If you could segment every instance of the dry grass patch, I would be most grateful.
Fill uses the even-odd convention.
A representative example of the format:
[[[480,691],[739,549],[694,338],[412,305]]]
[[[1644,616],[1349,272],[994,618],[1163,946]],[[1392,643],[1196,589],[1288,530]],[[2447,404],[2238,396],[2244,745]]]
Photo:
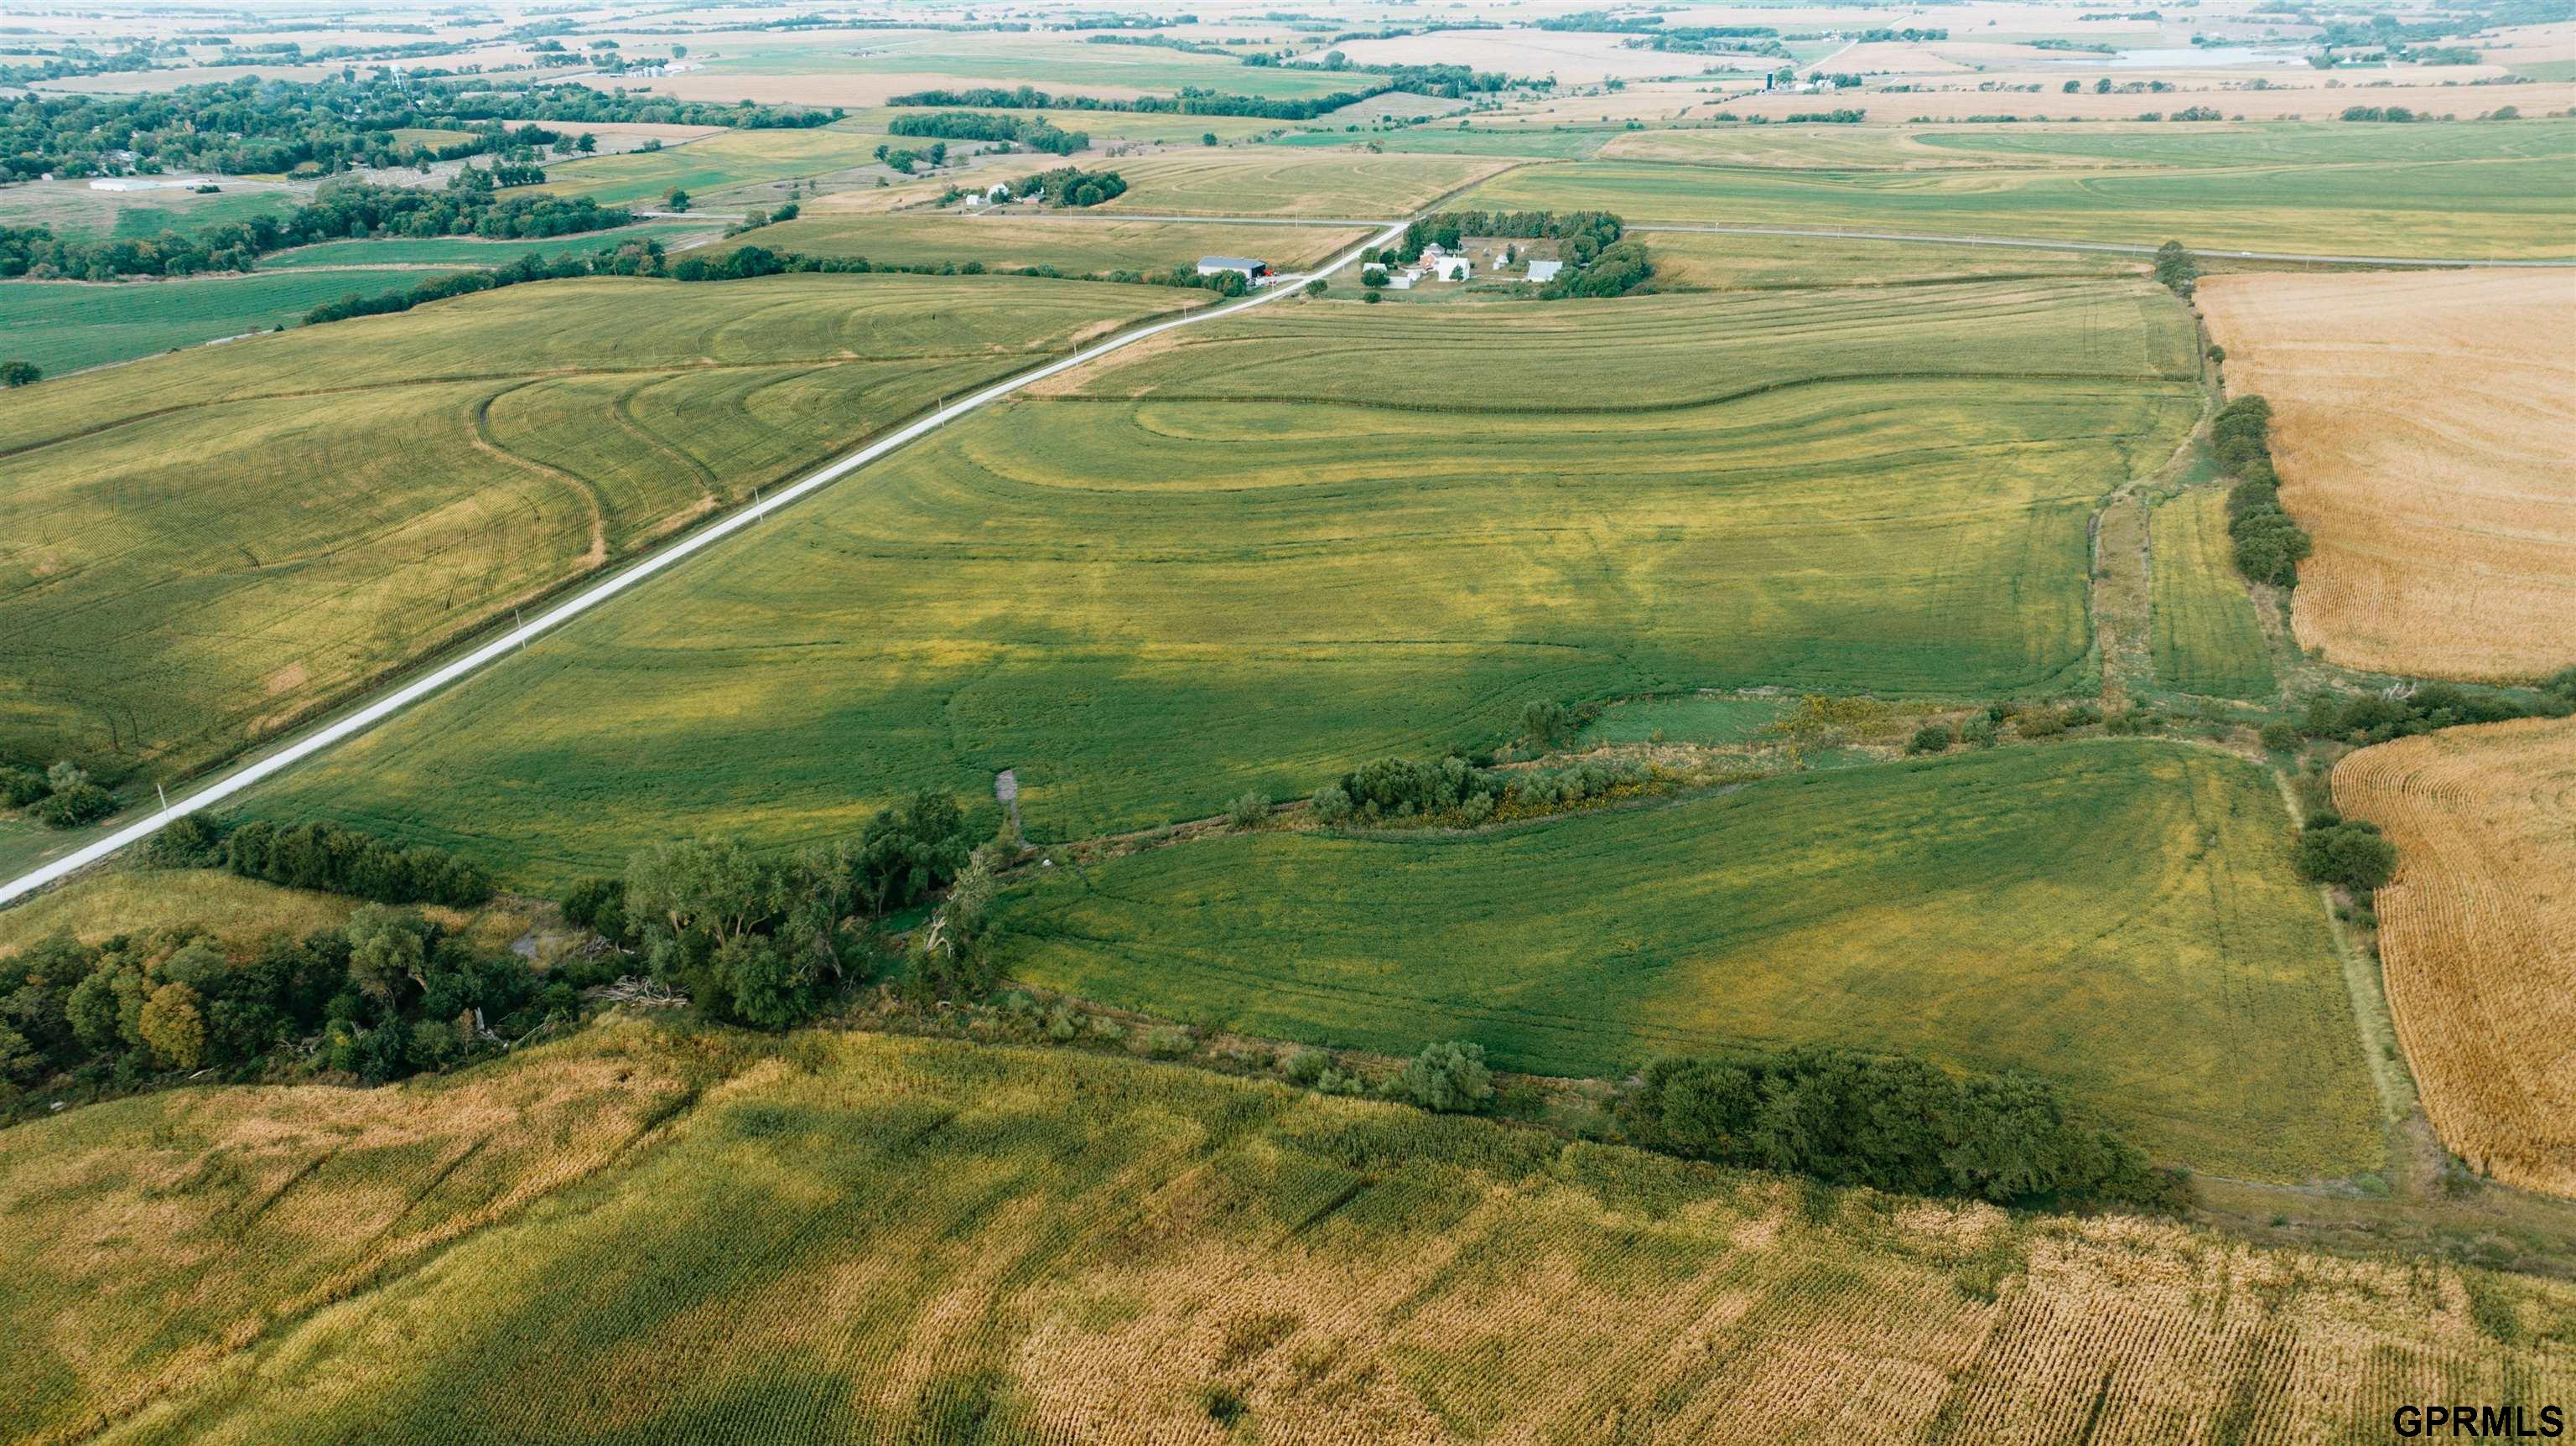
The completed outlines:
[[[2548,672],[2576,660],[2576,365],[2563,340],[2576,333],[2576,285],[2563,272],[2539,271],[2228,276],[2209,279],[2199,294],[2214,337],[2227,348],[2231,392],[2264,394],[2274,406],[2273,442],[2286,507],[2316,538],[2316,555],[2301,567],[2293,618],[2299,641],[2347,667],[2468,678],[2511,678]]]
[[[2332,776],[2337,805],[2381,825],[2399,846],[2399,872],[2376,897],[2390,1007],[2432,1121],[2451,1150],[2505,1182],[2576,1197],[2576,721],[2532,719],[2450,730],[2367,748],[2344,759]]]

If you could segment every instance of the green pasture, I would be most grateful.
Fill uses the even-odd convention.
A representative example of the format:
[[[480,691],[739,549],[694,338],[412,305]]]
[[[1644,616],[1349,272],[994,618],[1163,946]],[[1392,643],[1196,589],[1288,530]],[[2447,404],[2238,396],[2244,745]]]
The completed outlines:
[[[1924,127],[1909,133],[1913,145],[1998,159],[2028,157],[2093,160],[2178,169],[2234,169],[2251,166],[2368,166],[2449,162],[2554,161],[2564,168],[2576,165],[2576,121],[2534,121],[2453,125],[2325,122],[2263,122],[2223,127],[2175,124],[2054,126]],[[2360,90],[2337,104],[2371,105],[2368,93]]]
[[[1751,742],[1792,711],[1794,700],[1786,695],[1745,695],[1705,692],[1630,699],[1612,706],[1583,729],[1582,741],[1592,744],[1638,744],[1656,741],[1713,745]]]
[[[1437,156],[1384,156],[1261,146],[1188,149],[1112,164],[1128,182],[1128,191],[1099,209],[1103,213],[1392,219],[1402,217],[1509,164],[1489,158]]]
[[[262,256],[258,263],[263,270],[274,271],[329,267],[379,267],[449,266],[483,268],[504,266],[524,255],[551,257],[567,253],[585,255],[630,241],[658,240],[668,248],[687,237],[711,237],[721,234],[725,221],[646,221],[621,228],[552,237],[517,240],[489,240],[468,237],[392,238],[325,242]],[[406,283],[407,278],[385,278],[380,285],[362,277],[350,277],[350,284],[363,290],[372,284],[386,290]]]
[[[875,262],[904,265],[979,262],[989,269],[1049,266],[1074,274],[1128,270],[1163,272],[1212,254],[1261,257],[1278,270],[1297,271],[1322,262],[1368,238],[1370,231],[1353,228],[1153,222],[1109,217],[1029,214],[1026,208],[1013,208],[1006,214],[987,216],[961,211],[878,213],[815,213],[742,234],[711,249],[710,256],[753,245],[783,252],[832,257],[863,257]]]
[[[1463,130],[1452,124],[1435,122],[1429,125],[1396,130],[1298,131],[1273,138],[1269,144],[1303,148],[1370,146],[1388,154],[1440,154],[1573,160],[1592,157],[1617,131],[1548,131],[1532,129],[1502,130]]]
[[[2164,501],[2151,512],[2151,646],[2157,684],[2178,691],[2248,700],[2271,699],[2278,690],[2262,628],[2244,580],[2234,567],[2224,491],[2195,488]]]
[[[532,887],[615,868],[641,843],[676,833],[732,833],[777,846],[851,833],[882,803],[926,784],[985,799],[995,771],[1015,768],[1031,834],[1054,840],[1211,814],[1247,789],[1301,795],[1368,757],[1506,742],[1526,702],[1763,685],[1944,697],[2085,691],[2095,675],[2087,608],[2087,520],[2100,495],[2164,463],[2200,411],[2188,317],[2166,292],[2139,282],[2060,281],[1777,296],[1673,296],[1622,302],[1405,309],[1303,299],[1191,328],[965,420],[536,644],[522,657],[279,779],[254,806],[274,818],[327,815],[462,849]]]
[[[575,577],[830,455],[937,399],[1067,348],[1075,336],[1205,299],[1204,293],[1007,279],[876,276],[787,276],[701,285],[603,277],[490,291],[396,315],[303,329],[13,391],[0,415],[0,754],[179,769],[215,758]],[[400,272],[275,277],[340,290]]]
[[[1173,847],[1041,875],[1010,899],[1005,969],[1014,979],[1251,1034],[1407,1052],[1425,1038],[1468,1038],[1511,1066],[1556,1073],[1625,1074],[1656,1054],[1810,1042],[1918,1053],[1961,1067],[2040,1073],[2171,1161],[2235,1176],[2287,1180],[2361,1173],[2381,1159],[2374,1099],[2326,920],[2288,862],[2289,825],[2271,780],[2258,766],[2180,744],[2117,741],[1996,751],[1773,778],[1715,798],[1559,819],[1491,833],[1404,840],[1266,833]]]
[[[2018,170],[2006,172],[1781,172],[1603,161],[1525,166],[1479,186],[1461,204],[1496,209],[1608,209],[1632,221],[1866,229],[2153,244],[2174,238],[2197,248],[2476,258],[2576,256],[2576,163],[2563,155],[2457,160],[2377,161],[2365,150],[2348,162],[2255,164],[2195,169]]]
[[[900,147],[913,143],[901,138],[834,125],[810,129],[734,129],[653,151],[631,151],[548,165],[545,190],[556,194],[589,197],[603,205],[658,206],[674,188],[688,191],[696,205],[707,206],[727,190],[795,179],[815,179],[876,163],[874,149],[882,144]]]
[[[169,230],[193,235],[208,228],[261,215],[283,216],[310,198],[307,190],[229,187],[211,196],[184,190],[105,192],[89,190],[84,180],[0,184],[0,227],[49,226],[57,237],[148,239]]]
[[[446,273],[397,271],[381,274],[291,273],[112,283],[0,282],[0,359],[27,360],[56,375],[296,323],[315,306],[351,293],[371,294]],[[12,394],[13,404],[41,394]]]
[[[1769,290],[1828,287],[1911,286],[1960,281],[2090,277],[2106,279],[2139,276],[2148,258],[2111,253],[1878,241],[1840,237],[1640,230],[1634,234],[1648,246],[1659,290]]]

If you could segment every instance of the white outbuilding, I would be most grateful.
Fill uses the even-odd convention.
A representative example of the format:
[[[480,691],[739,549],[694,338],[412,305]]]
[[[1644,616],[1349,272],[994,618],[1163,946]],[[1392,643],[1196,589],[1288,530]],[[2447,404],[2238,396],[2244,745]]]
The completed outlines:
[[[1264,260],[1252,258],[1211,255],[1200,258],[1197,264],[1197,273],[1205,277],[1229,271],[1241,272],[1249,281],[1268,274],[1270,268]]]
[[[1432,263],[1439,279],[1446,281],[1465,281],[1472,276],[1472,262],[1467,256],[1443,256]]]
[[[1538,283],[1545,283],[1553,280],[1562,269],[1562,261],[1534,259],[1527,263],[1527,276],[1530,281]]]

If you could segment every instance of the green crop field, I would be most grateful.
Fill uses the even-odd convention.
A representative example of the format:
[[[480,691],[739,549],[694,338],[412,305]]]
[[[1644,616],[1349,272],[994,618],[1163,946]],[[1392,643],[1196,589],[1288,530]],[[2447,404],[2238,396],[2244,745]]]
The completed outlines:
[[[718,220],[684,221],[642,222],[621,228],[539,239],[499,241],[468,237],[397,238],[324,242],[259,257],[259,267],[272,271],[326,267],[503,266],[523,255],[556,256],[569,252],[580,256],[635,240],[658,240],[667,248],[686,238],[719,236],[727,223]],[[347,282],[362,289],[375,284],[387,289],[408,283],[406,278],[388,278],[379,283],[353,276]]]
[[[529,885],[615,868],[641,843],[676,832],[736,832],[779,845],[850,832],[887,799],[926,784],[987,797],[993,771],[1016,768],[1032,833],[1058,839],[1212,813],[1247,788],[1303,794],[1368,756],[1506,740],[1527,700],[1765,684],[1952,697],[2090,689],[2086,525],[2099,496],[2164,464],[2200,412],[2188,315],[2162,290],[2140,282],[2056,282],[1419,310],[1303,300],[1194,327],[970,418],[536,645],[522,658],[279,780],[254,807],[282,818],[326,814],[460,847]]]
[[[1635,699],[1616,704],[1583,729],[1583,741],[1595,744],[1632,744],[1660,741],[1703,744],[1743,743],[1755,740],[1792,711],[1794,700],[1782,695],[1741,695],[1718,693],[1691,693]]]
[[[303,188],[244,188],[239,182],[212,196],[181,190],[106,192],[89,190],[84,181],[30,182],[0,186],[0,226],[46,225],[63,238],[148,238],[169,230],[192,234],[209,227],[262,215],[285,215],[310,197]]]
[[[0,416],[0,753],[184,767],[230,751],[294,716],[670,529],[846,447],[935,399],[1068,347],[1075,336],[1205,299],[1203,293],[1010,279],[791,276],[699,285],[604,278],[528,286],[166,358],[14,392]]]
[[[912,144],[902,138],[832,126],[809,129],[735,129],[654,151],[631,151],[548,165],[546,192],[589,197],[603,205],[658,206],[673,188],[686,190],[701,207],[720,200],[728,189],[792,179],[812,179],[875,164],[876,146]]]
[[[1788,288],[1919,285],[1931,281],[2012,280],[2045,277],[2120,277],[2144,274],[2146,258],[2107,253],[1862,240],[1852,238],[1673,231],[1640,231],[1634,234],[1650,248],[1656,287],[1683,290],[1772,290]]]
[[[2562,172],[2576,163],[2576,121],[2533,121],[2508,124],[2442,125],[2266,122],[2229,129],[2177,128],[2168,125],[2043,127],[2019,126],[1925,128],[1909,135],[1913,145],[1995,159],[2023,158],[2104,161],[2163,168],[2232,169],[2253,166],[2378,166],[2449,162],[2554,161]],[[2372,104],[2366,95],[2353,97],[2353,104]]]
[[[1005,972],[1035,984],[1247,1033],[1406,1052],[1435,1037],[1473,1039],[1509,1065],[1552,1073],[1622,1074],[1661,1052],[1817,1041],[1919,1054],[1959,1066],[2042,1073],[2165,1159],[2234,1176],[2286,1180],[2359,1173],[2380,1161],[2375,1102],[2326,921],[2288,863],[2289,824],[2270,779],[2252,764],[2178,744],[2105,742],[1787,775],[1719,797],[1415,842],[1269,833],[1166,848],[1044,876],[1012,904]]]
[[[1484,184],[1461,203],[1494,209],[1605,208],[1636,222],[1796,226],[2157,244],[2171,238],[2201,248],[2480,258],[2575,256],[2576,157],[2549,146],[2540,154],[2496,154],[2421,160],[2390,159],[2359,141],[2346,159],[2271,161],[2232,148],[2220,162],[2199,166],[1833,173],[1601,161],[1526,166]],[[2405,128],[2348,127],[2341,134]]]
[[[100,1104],[0,1134],[0,1349],[11,1363],[11,1441],[412,1443],[1101,1442],[1598,1443],[1608,1421],[1633,1441],[2086,1440],[2109,1446],[2206,1439],[2339,1440],[2406,1401],[2567,1398],[2576,1375],[2548,1330],[2576,1309],[2564,1282],[2465,1273],[2455,1265],[2260,1250],[2179,1224],[2129,1216],[2055,1218],[1793,1185],[1519,1128],[1109,1056],[834,1032],[781,1041],[623,1019],[458,1076],[381,1089],[201,1087]]]
[[[1509,161],[1466,157],[1329,154],[1258,147],[1176,152],[1115,165],[1130,189],[1100,209],[1106,213],[1395,219],[1419,209],[1440,197],[1508,166]]]
[[[0,359],[26,360],[55,375],[296,323],[315,306],[354,292],[371,294],[447,273],[428,270],[377,274],[297,273],[111,283],[0,282]]]
[[[2235,568],[2228,531],[2225,494],[2213,488],[2186,491],[2154,508],[2151,521],[2152,649],[2156,679],[2160,686],[2197,694],[2252,700],[2272,698],[2278,690],[2262,628],[2244,581]]]
[[[1589,158],[1619,131],[1612,130],[1559,132],[1533,129],[1467,130],[1435,122],[1429,125],[1392,131],[1302,131],[1275,138],[1267,144],[1304,148],[1376,146],[1382,152],[1397,154],[1438,154],[1571,160]]]
[[[1258,256],[1282,271],[1298,271],[1320,263],[1368,238],[1370,231],[1355,228],[1158,222],[1097,217],[1023,213],[1016,208],[1008,215],[980,216],[962,212],[814,213],[750,232],[710,248],[710,256],[753,244],[781,252],[864,259],[904,265],[979,262],[989,269],[1052,266],[1072,274],[1130,270],[1164,272],[1210,254]]]

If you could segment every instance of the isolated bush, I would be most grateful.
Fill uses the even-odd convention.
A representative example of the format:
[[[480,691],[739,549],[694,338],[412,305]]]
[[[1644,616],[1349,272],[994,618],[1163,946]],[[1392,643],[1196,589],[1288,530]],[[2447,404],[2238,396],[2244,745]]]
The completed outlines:
[[[2060,711],[2059,716],[2063,725],[2070,728],[2094,725],[2103,722],[2104,714],[2097,704],[2089,702],[2080,702],[2070,705]]]
[[[2027,713],[2017,720],[2016,729],[2019,735],[2026,738],[2042,738],[2058,736],[2066,731],[2066,725],[2061,715],[2053,711],[2040,710]]]
[[[1366,303],[1377,304],[1383,302],[1383,292],[1374,289],[1366,292],[1363,299]]]
[[[1324,785],[1313,794],[1313,806],[1316,817],[1321,821],[1330,824],[1344,823],[1352,816],[1354,805],[1349,793],[1339,785]]]
[[[1303,294],[1310,297],[1319,297],[1325,295],[1328,290],[1328,284],[1325,278],[1317,277],[1306,282],[1302,288]]]
[[[1950,749],[1956,741],[1956,735],[1949,725],[1935,723],[1919,728],[1907,745],[1907,752],[1915,755],[1943,753]]]
[[[1549,747],[1557,747],[1570,740],[1576,726],[1572,713],[1560,702],[1552,700],[1535,700],[1525,706],[1522,718],[1523,731],[1536,743]]]
[[[2286,752],[2296,749],[2301,743],[2300,729],[2291,721],[2277,719],[2264,724],[2259,731],[2260,741],[2266,749],[2275,752]]]
[[[15,388],[33,384],[42,378],[41,369],[31,363],[21,360],[11,360],[6,362],[0,362],[0,387]]]
[[[36,803],[32,811],[39,821],[52,828],[71,828],[90,822],[114,812],[117,806],[114,796],[106,790],[90,783],[82,782],[71,787],[58,789]]]
[[[2301,873],[2311,879],[2362,892],[2377,890],[2393,875],[2397,861],[2396,849],[2373,824],[2358,820],[2343,820],[2303,829],[2294,854]]]
[[[2226,355],[2224,346],[2212,343],[2206,350],[2206,354],[2209,360],[2214,363],[2223,363]]]
[[[202,813],[191,813],[163,827],[144,846],[143,859],[150,866],[170,868],[218,867],[222,859],[223,833],[219,826]]]
[[[1390,1082],[1388,1093],[1435,1112],[1470,1113],[1484,1109],[1493,1099],[1492,1075],[1479,1044],[1451,1041],[1429,1045]]]
[[[31,769],[16,767],[0,767],[0,803],[12,808],[28,806],[44,798],[51,790],[44,776]]]
[[[1229,823],[1237,829],[1249,829],[1257,827],[1269,819],[1271,812],[1271,799],[1259,790],[1250,790],[1234,799],[1227,807],[1226,816]]]
[[[1991,717],[1979,716],[1970,718],[1961,724],[1958,734],[1961,742],[1972,746],[1989,747],[1994,744],[1997,733],[1997,724]]]

